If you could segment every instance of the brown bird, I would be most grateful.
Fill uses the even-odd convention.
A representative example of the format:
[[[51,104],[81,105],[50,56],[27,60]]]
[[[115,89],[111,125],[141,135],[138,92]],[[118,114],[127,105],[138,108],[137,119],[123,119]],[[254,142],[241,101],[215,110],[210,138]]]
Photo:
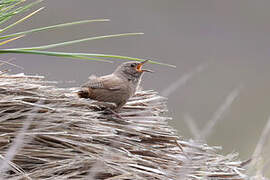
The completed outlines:
[[[142,67],[148,60],[141,62],[126,62],[117,67],[117,69],[111,74],[99,77],[93,75],[89,77],[89,81],[82,86],[80,91],[78,93],[79,98],[88,98],[102,102],[107,102],[115,104],[113,110],[117,112],[125,105],[129,98],[135,94],[137,88],[140,83],[143,72],[154,72],[147,69],[142,69]]]

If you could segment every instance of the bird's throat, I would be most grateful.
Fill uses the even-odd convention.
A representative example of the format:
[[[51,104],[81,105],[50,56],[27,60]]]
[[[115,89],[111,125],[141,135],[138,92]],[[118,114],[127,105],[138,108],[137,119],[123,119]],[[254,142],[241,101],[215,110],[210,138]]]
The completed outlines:
[[[124,78],[130,82],[131,82],[135,85],[136,84],[140,81],[142,74],[143,73],[131,73],[127,71],[124,71],[120,73],[121,78]]]

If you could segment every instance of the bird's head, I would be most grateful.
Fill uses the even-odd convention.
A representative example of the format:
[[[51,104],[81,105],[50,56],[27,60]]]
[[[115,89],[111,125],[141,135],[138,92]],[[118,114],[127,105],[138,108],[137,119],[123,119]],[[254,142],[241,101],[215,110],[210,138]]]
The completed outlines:
[[[134,61],[130,62],[126,62],[117,67],[117,68],[114,73],[116,74],[120,74],[128,78],[140,78],[141,76],[144,72],[153,72],[152,70],[144,69],[142,69],[143,65],[149,60],[146,60],[142,62],[136,62]]]

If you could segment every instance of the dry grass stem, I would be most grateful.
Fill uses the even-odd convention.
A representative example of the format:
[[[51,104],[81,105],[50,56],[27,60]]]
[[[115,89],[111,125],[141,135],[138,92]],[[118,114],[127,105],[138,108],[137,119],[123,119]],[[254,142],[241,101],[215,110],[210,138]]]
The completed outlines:
[[[195,120],[187,113],[186,115],[185,113],[184,120],[185,122],[188,126],[194,138],[197,140],[201,138],[201,131],[199,130]]]
[[[264,148],[269,140],[270,132],[270,117],[269,117],[266,125],[264,128],[259,140],[256,147],[254,152],[252,156],[252,160],[250,164],[250,171],[255,171],[257,177],[258,176],[263,176],[263,172],[266,167],[269,166],[269,159],[268,162],[263,157],[263,153],[265,148]]]
[[[161,95],[165,97],[167,97],[177,90],[180,87],[186,84],[188,80],[190,80],[194,75],[203,71],[207,66],[207,64],[201,64],[195,68],[190,72],[185,74],[178,79],[178,80],[174,82],[161,92]]]
[[[194,138],[203,142],[206,142],[207,137],[209,137],[213,131],[215,125],[223,118],[225,114],[228,110],[233,102],[238,96],[241,88],[243,86],[239,86],[239,87],[233,90],[225,99],[225,101],[218,109],[213,115],[213,116],[206,124],[202,129],[202,130],[199,129],[194,118],[192,118],[190,114],[186,113],[184,117],[184,120],[185,122],[188,126]]]
[[[202,130],[201,135],[202,139],[206,139],[213,131],[214,126],[224,117],[226,112],[227,112],[234,101],[238,96],[242,87],[243,86],[239,86],[239,87],[235,89],[226,97],[224,102],[213,115],[213,116],[207,123],[203,129],[203,132]]]
[[[125,119],[119,120],[113,115],[104,114],[91,100],[79,99],[74,92],[78,88],[58,88],[54,86],[54,82],[47,82],[40,76],[13,75],[3,74],[0,78],[0,148],[2,177],[9,180],[18,179],[99,179],[115,180],[122,179],[132,179],[136,180],[151,179],[161,180],[168,179],[178,179],[182,177],[189,180],[210,179],[233,179],[240,180],[246,178],[245,171],[238,160],[237,154],[230,154],[226,156],[218,154],[219,147],[211,147],[205,144],[181,139],[177,134],[176,130],[169,126],[168,122],[171,118],[162,116],[162,113],[167,111],[166,106],[166,98],[151,90],[138,92],[124,107],[120,114]]]

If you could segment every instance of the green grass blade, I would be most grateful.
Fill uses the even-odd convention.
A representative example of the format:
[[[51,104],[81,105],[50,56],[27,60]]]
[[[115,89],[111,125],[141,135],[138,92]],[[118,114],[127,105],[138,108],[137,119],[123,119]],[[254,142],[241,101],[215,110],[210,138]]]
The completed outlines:
[[[36,1],[23,6],[16,8],[17,9],[12,8],[12,10],[11,10],[6,13],[0,13],[0,17],[5,16],[5,15],[10,13],[14,15],[17,14],[21,13],[29,9],[35,5],[43,1],[44,0],[38,0]],[[7,7],[8,9],[8,6],[12,6],[12,4],[8,4]],[[24,0],[20,1],[22,2],[26,1]]]
[[[25,0],[1,0],[0,3],[0,11],[7,11],[5,10],[10,8],[9,7],[13,8],[14,6],[15,5],[19,3],[20,2],[25,2]]]
[[[14,53],[19,54],[29,54],[40,55],[53,56],[57,57],[72,58],[91,60],[105,62],[112,62],[112,61],[105,59],[97,58],[93,56],[94,57],[89,57],[82,55],[84,54],[77,53],[73,53],[57,52],[39,51],[20,50],[12,49],[2,49],[1,51],[0,49],[0,54]]]
[[[144,33],[122,33],[124,34],[119,34],[109,35],[93,37],[81,39],[78,40],[68,41],[60,43],[53,44],[41,46],[34,47],[18,48],[16,49],[25,50],[43,50],[47,49],[52,48],[63,46],[69,45],[77,43],[79,43],[92,40],[107,39],[105,38],[120,37],[127,36],[140,35]]]
[[[26,20],[40,11],[44,9],[44,7],[42,7],[40,8],[24,17],[12,24],[0,30],[0,34],[1,33],[13,27],[22,22]]]
[[[104,54],[85,54],[85,56],[91,56],[98,57],[107,58],[120,59],[124,60],[137,61],[145,61],[146,59],[137,58],[125,56],[116,55]],[[148,63],[156,64],[161,65],[168,66],[173,68],[177,68],[175,67],[177,66],[169,64],[155,61],[151,60],[149,60]]]
[[[24,37],[24,35],[20,35],[22,36],[19,36],[6,40],[2,42],[0,42],[0,46],[1,46],[8,43],[18,39]]]
[[[6,13],[0,13],[0,24],[2,24],[13,17],[16,13],[16,10],[11,11]]]
[[[43,1],[44,0],[38,0],[36,1],[21,7],[19,7],[15,9],[13,9],[13,10],[6,13],[0,13],[0,24],[2,24],[5,20],[6,22],[6,19],[11,17],[15,15],[23,12],[27,10],[33,6]]]
[[[86,53],[73,53],[57,52],[41,51],[31,50],[13,49],[2,49],[4,50],[0,50],[0,54],[12,53],[31,54],[43,55],[54,56],[71,58],[86,59],[94,60],[97,58],[101,58],[96,60],[110,61],[107,59],[103,59],[103,58],[118,59],[124,60],[139,61],[143,61],[146,59],[134,58],[126,56],[113,55],[109,54],[104,54]],[[149,63],[167,66],[175,68],[177,66],[173,65],[164,63],[151,60],[149,60]]]
[[[16,6],[17,6],[22,3],[26,1],[27,0],[21,0],[17,1],[9,1],[11,2],[7,4],[1,8],[0,7],[1,13],[6,12],[12,9]]]
[[[25,34],[47,30],[58,28],[59,28],[75,25],[88,23],[95,22],[106,22],[111,20],[108,19],[96,19],[92,20],[85,20],[73,22],[60,24],[44,27],[33,29],[26,31],[16,33],[3,36],[0,36],[0,39],[10,38],[11,37],[20,35]]]
[[[0,18],[0,25],[5,22],[12,18],[12,16],[8,16],[10,17],[7,17],[3,19]]]

